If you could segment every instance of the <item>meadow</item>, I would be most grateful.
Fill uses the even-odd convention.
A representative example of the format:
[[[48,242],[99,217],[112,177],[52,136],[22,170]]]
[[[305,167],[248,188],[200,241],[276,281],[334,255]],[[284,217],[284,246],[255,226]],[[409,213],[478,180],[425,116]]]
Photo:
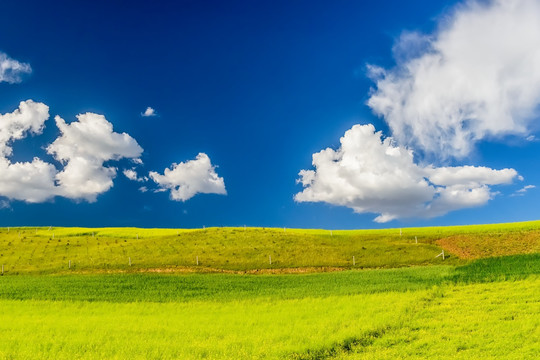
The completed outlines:
[[[10,228],[0,231],[0,247],[6,271],[0,282],[0,359],[373,359],[472,359],[535,359],[540,350],[540,252],[536,235],[540,222],[466,227],[400,229],[376,230],[342,231],[242,228],[222,228],[187,230],[159,229]],[[478,256],[470,257],[452,249],[467,248],[465,237]],[[443,249],[447,250],[447,258],[436,257]],[[496,256],[489,255],[489,248],[498,248]],[[192,260],[200,255],[199,266]],[[131,256],[132,266],[125,262]]]
[[[109,272],[120,271],[129,272],[144,271],[177,272],[195,271],[200,272],[251,272],[324,271],[357,268],[390,268],[404,266],[443,264],[442,257],[435,258],[444,249],[446,253],[445,264],[463,264],[463,260],[493,256],[540,252],[540,222],[526,222],[506,224],[425,228],[415,228],[372,230],[321,230],[258,228],[155,229],[119,228],[64,228],[48,227],[44,228],[24,227],[0,229],[0,264],[4,266],[4,274],[45,274],[69,272]]]

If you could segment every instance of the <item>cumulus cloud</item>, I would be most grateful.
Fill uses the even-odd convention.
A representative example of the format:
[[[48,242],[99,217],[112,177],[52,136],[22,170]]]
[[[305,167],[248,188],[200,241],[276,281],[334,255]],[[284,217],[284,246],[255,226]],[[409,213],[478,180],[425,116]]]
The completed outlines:
[[[55,176],[57,171],[54,165],[45,162],[35,157],[32,162],[20,162],[12,163],[3,157],[0,161],[0,196],[4,196],[10,199],[25,201],[31,203],[39,203],[50,199],[59,193],[55,183]]]
[[[31,203],[42,202],[57,196],[80,200],[95,201],[98,195],[110,189],[113,185],[113,179],[116,175],[116,168],[104,165],[108,161],[126,158],[138,159],[143,150],[132,137],[124,133],[114,133],[112,124],[101,115],[90,113],[77,115],[77,121],[68,124],[60,117],[56,117],[56,124],[62,134],[54,142],[47,147],[47,152],[65,166],[60,171],[53,165],[36,157],[30,162],[19,162],[13,163],[8,159],[12,154],[11,142],[22,139],[29,134],[40,134],[43,130],[45,122],[49,117],[49,108],[44,104],[28,100],[21,103],[18,109],[11,113],[0,115],[0,196]]]
[[[43,130],[45,121],[49,118],[49,107],[44,104],[35,102],[30,100],[20,102],[18,109],[11,113],[4,114],[0,114],[0,156],[4,157],[12,155],[12,149],[10,145],[13,141],[22,139],[29,133],[36,135],[41,134]]]
[[[125,133],[120,134],[113,131],[113,125],[102,115],[91,113],[77,114],[77,121],[68,125],[59,115],[55,117],[56,124],[62,134],[46,149],[48,153],[66,166],[56,176],[62,196],[74,199],[83,199],[91,202],[96,200],[97,195],[107,191],[114,185],[112,180],[116,175],[116,168],[103,165],[106,161],[119,160],[123,158],[138,158],[143,150],[131,136]]]
[[[68,124],[59,116],[55,117],[56,124],[62,134],[46,149],[50,154],[54,154],[57,159],[61,161],[69,161],[77,157],[98,159],[103,162],[110,160],[118,160],[122,158],[137,158],[142,154],[142,149],[135,140],[129,135],[125,133],[120,134],[113,131],[113,125],[102,115],[90,113],[76,115],[78,121]]]
[[[135,170],[135,169],[131,168],[133,169],[127,169],[123,170],[124,177],[125,176],[130,180],[139,182],[143,182],[148,180],[148,178],[146,177],[139,177],[139,176]]]
[[[48,200],[56,195],[56,189],[54,181],[56,172],[56,167],[35,157],[32,162],[21,162],[11,163],[8,157],[12,155],[12,149],[11,145],[13,141],[22,139],[29,134],[37,135],[42,133],[45,122],[49,117],[49,108],[44,104],[35,102],[31,100],[20,102],[19,108],[11,113],[0,115],[0,195],[12,199],[21,200],[33,203]]]
[[[15,83],[20,83],[24,75],[29,74],[32,72],[31,66],[26,63],[22,63],[10,57],[6,54],[0,51],[0,82]]]
[[[341,147],[336,150],[328,148],[313,155],[313,165],[316,170],[301,170],[299,182],[305,189],[295,195],[296,202],[325,202],[330,204],[349,207],[358,213],[379,213],[375,221],[382,222],[411,217],[429,218],[442,215],[455,210],[483,205],[496,195],[489,186],[511,183],[518,175],[514,169],[495,170],[490,168],[470,166],[448,167],[420,166],[414,162],[413,152],[405,147],[396,145],[395,141],[391,136],[381,140],[382,132],[376,132],[374,126],[370,125],[355,125],[340,139]]]
[[[157,116],[157,114],[153,108],[151,107],[147,107],[147,108],[142,114],[141,112],[141,116],[146,117],[150,117]]]
[[[153,171],[149,173],[150,178],[160,187],[157,191],[170,190],[170,199],[178,201],[185,201],[200,193],[226,194],[226,191],[223,178],[219,177],[215,170],[215,166],[212,165],[209,157],[204,153],[199,153],[195,159],[177,164],[173,164],[170,168],[165,169],[163,175]]]
[[[470,1],[456,8],[454,12],[442,20],[437,31],[429,35],[405,32],[393,47],[397,65],[391,69],[369,66],[371,76],[376,84],[367,104],[387,122],[395,139],[400,143],[442,158],[463,158],[474,149],[474,144],[482,139],[502,137],[510,134],[529,135],[532,122],[538,118],[538,108],[540,104],[540,2],[533,0],[495,0],[491,1]]]

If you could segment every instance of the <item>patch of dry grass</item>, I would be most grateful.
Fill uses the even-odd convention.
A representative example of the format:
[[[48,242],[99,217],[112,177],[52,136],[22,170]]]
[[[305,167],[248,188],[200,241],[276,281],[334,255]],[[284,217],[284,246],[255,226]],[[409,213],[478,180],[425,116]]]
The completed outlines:
[[[441,239],[435,242],[445,250],[463,259],[475,259],[498,256],[536,253],[540,252],[540,230],[532,230],[534,231],[512,232],[486,233],[482,234],[465,234],[450,236]]]

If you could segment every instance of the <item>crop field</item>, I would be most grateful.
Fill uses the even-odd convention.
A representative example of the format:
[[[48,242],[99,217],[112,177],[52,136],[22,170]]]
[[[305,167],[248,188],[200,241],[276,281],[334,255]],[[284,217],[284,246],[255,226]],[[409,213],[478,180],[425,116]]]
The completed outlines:
[[[535,359],[540,351],[540,259],[539,242],[540,222],[459,227],[342,231],[247,228],[215,228],[188,230],[148,229],[14,228],[0,230],[0,249],[4,272],[0,284],[0,359],[419,359]],[[444,249],[446,256],[435,257]]]

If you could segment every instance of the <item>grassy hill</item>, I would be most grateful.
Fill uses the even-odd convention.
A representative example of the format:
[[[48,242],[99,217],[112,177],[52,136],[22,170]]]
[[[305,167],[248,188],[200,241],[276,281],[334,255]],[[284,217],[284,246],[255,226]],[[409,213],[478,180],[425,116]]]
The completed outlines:
[[[385,268],[418,265],[449,264],[464,263],[458,259],[469,259],[503,255],[540,252],[540,222],[447,227],[370,230],[314,230],[263,228],[152,229],[124,228],[38,228],[28,227],[0,229],[0,264],[4,265],[4,274],[38,273],[139,271],[182,272],[196,271],[267,272],[306,272],[355,268]],[[436,256],[445,249],[445,260]]]
[[[215,228],[190,230],[158,229],[9,228],[0,229],[0,262],[4,264],[5,274],[0,280],[0,359],[291,359],[319,360],[386,359],[536,359],[539,352],[540,324],[540,255],[539,242],[540,222],[454,227],[373,230],[343,231],[246,228]],[[448,257],[435,257],[444,249]]]
[[[539,318],[540,254],[485,259],[462,266],[437,266],[287,275],[180,274],[20,275],[0,278],[0,359],[251,359],[415,359],[422,358],[445,359],[534,359],[538,353]]]

